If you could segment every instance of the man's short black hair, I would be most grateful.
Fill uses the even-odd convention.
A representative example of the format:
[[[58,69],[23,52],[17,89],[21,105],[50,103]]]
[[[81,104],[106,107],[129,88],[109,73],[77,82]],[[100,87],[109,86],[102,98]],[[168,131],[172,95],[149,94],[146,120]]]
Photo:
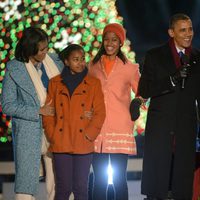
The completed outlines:
[[[185,14],[181,13],[178,13],[174,15],[170,18],[169,24],[169,28],[172,29],[174,28],[174,25],[177,21],[182,20],[191,20],[189,16]]]

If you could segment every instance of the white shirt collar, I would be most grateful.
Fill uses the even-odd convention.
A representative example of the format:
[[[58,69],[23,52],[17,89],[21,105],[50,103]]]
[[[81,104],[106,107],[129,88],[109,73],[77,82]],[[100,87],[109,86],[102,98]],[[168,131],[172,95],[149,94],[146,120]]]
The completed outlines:
[[[179,53],[181,50],[185,55],[185,49],[180,50],[177,46],[176,48],[177,52]]]

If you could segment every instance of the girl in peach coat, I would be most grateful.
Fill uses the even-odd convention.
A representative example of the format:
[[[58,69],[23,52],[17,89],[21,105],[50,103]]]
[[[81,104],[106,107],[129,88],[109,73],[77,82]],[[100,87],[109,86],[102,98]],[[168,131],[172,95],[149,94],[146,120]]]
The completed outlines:
[[[115,194],[115,200],[128,200],[128,192],[126,174],[128,155],[136,155],[136,143],[133,134],[133,128],[134,124],[129,113],[129,108],[131,100],[131,89],[135,94],[137,91],[138,83],[140,75],[138,64],[134,64],[129,61],[122,52],[121,49],[125,39],[125,29],[119,24],[113,23],[107,25],[104,29],[102,46],[94,59],[90,64],[90,74],[100,79],[103,90],[106,109],[106,118],[102,128],[100,134],[95,141],[95,153],[93,157],[93,163],[92,163],[94,174],[93,200],[106,200],[107,184],[108,180],[107,175],[107,167],[110,159],[113,170],[113,182]]]

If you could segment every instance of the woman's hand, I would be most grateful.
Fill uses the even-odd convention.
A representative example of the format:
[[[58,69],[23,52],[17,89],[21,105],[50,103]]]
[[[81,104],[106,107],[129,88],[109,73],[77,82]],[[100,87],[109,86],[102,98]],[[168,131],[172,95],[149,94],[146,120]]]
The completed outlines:
[[[91,120],[93,116],[93,111],[84,111],[84,117],[87,119]]]
[[[52,103],[52,100],[49,100],[51,101],[40,108],[39,114],[46,116],[54,116],[55,114],[55,108],[52,106],[49,105]]]

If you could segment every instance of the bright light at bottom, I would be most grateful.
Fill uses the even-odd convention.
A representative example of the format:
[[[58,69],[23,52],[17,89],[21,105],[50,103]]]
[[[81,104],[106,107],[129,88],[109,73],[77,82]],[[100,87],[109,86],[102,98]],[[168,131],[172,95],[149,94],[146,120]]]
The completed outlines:
[[[108,184],[111,185],[113,184],[113,170],[110,162],[109,162],[107,170],[108,176]]]

